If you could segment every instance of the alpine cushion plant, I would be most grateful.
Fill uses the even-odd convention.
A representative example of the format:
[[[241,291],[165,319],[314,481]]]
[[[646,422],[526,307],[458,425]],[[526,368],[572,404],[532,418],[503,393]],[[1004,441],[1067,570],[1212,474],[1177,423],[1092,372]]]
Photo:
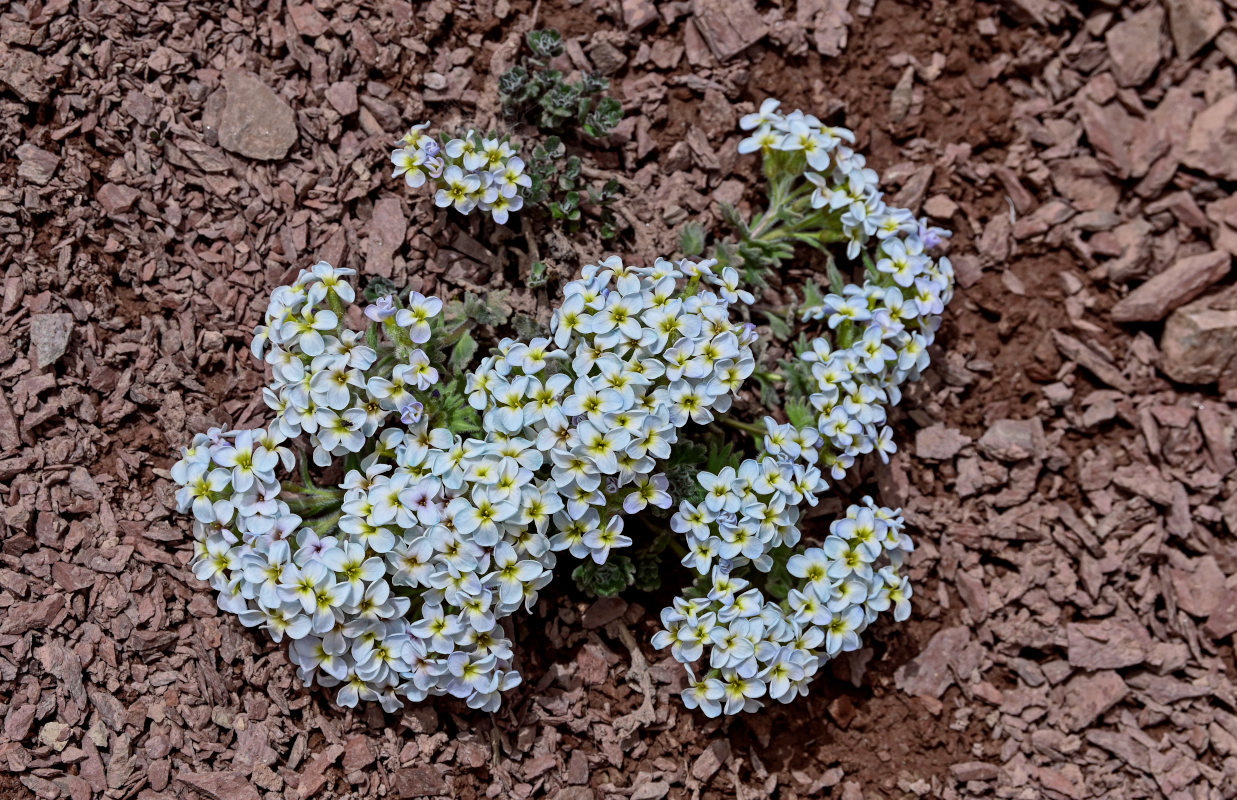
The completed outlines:
[[[883,203],[873,172],[843,143],[854,138],[799,112],[782,116],[770,102],[745,121],[771,181],[769,208],[752,224],[738,219],[738,240],[719,244],[716,258],[632,266],[615,255],[586,266],[565,286],[544,334],[503,339],[472,369],[477,298],[453,305],[415,293],[372,295],[363,332],[343,324],[355,297],[350,271],[319,263],[274,293],[252,346],[272,376],[263,396],[275,419],[264,429],[199,433],[172,470],[180,510],[193,517],[195,575],[219,592],[219,606],[279,641],[286,637],[301,681],[337,688],[340,705],[376,699],[389,711],[433,695],[452,694],[478,709],[495,710],[502,692],[520,683],[503,619],[533,606],[566,552],[577,565],[572,572],[600,593],[613,594],[642,579],[623,549],[648,555],[672,545],[696,580],[662,615],[655,643],[687,666],[691,679],[683,701],[711,715],[757,709],[763,697],[790,703],[828,659],[859,646],[859,635],[883,610],[905,620],[912,592],[901,570],[911,546],[900,513],[866,498],[833,523],[819,546],[802,547],[801,512],[867,452],[885,458],[895,450],[886,408],[900,401],[900,384],[919,375],[953,284],[948,260],[924,254],[946,235]],[[798,314],[815,337],[800,337],[797,362],[781,364],[782,376],[757,361],[753,284],[803,243],[827,249],[834,242],[865,265],[863,283],[843,286],[831,262],[832,293],[811,295]],[[471,136],[439,143],[416,127],[392,160],[409,185],[445,180],[448,205],[494,208],[494,196],[516,198],[528,184],[493,174],[516,159],[501,139]],[[768,388],[782,379],[789,422],[744,423],[727,413],[749,378]],[[723,423],[754,434],[749,448],[703,447]],[[333,474],[334,487],[314,484],[309,465]]]

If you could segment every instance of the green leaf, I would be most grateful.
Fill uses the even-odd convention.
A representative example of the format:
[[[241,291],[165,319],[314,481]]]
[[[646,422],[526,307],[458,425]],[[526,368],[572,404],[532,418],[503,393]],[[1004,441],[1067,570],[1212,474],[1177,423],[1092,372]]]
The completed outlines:
[[[599,565],[590,560],[582,562],[572,571],[572,577],[581,590],[592,596],[601,597],[614,597],[634,583],[636,579],[636,567],[628,556],[620,554],[612,554],[605,564]]]
[[[478,344],[469,332],[465,331],[456,343],[452,349],[448,362],[453,373],[462,373],[469,367],[478,348]]]
[[[792,329],[788,321],[783,317],[772,312],[765,312],[773,337],[780,340],[788,340],[792,335]]]
[[[526,36],[527,45],[537,57],[544,59],[554,58],[563,52],[564,46],[561,34],[554,28],[530,30]]]
[[[693,221],[685,224],[680,232],[680,248],[685,255],[689,257],[699,256],[704,252],[706,231],[700,224]]]
[[[800,429],[816,426],[816,414],[814,409],[806,400],[799,398],[793,398],[786,401],[784,408],[791,424]]]
[[[519,339],[523,341],[527,341],[547,334],[548,332],[540,322],[535,318],[529,315],[521,313],[516,313],[512,320],[512,324]]]
[[[527,287],[535,289],[543,287],[546,285],[548,277],[548,267],[545,261],[536,261],[531,264],[529,276],[526,282]]]
[[[368,302],[373,303],[383,296],[394,294],[396,290],[395,284],[390,279],[380,276],[375,276],[369,280],[363,292],[363,296]]]

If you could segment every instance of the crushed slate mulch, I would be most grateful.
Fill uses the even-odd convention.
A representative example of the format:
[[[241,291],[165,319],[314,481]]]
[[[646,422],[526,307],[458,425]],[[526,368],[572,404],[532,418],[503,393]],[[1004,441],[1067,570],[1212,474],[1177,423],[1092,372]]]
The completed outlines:
[[[1215,0],[958,0],[684,0],[262,3],[51,0],[0,9],[0,692],[0,798],[141,798],[547,797],[565,800],[692,798],[1228,798],[1236,796],[1237,468],[1233,445],[1237,391],[1237,293],[1230,267],[1237,250],[1237,4]],[[708,720],[678,702],[682,670],[649,646],[659,595],[589,602],[562,577],[515,629],[524,681],[492,718],[442,699],[387,716],[376,706],[347,711],[300,685],[281,648],[223,614],[186,567],[192,551],[167,470],[194,430],[261,421],[261,371],[246,349],[269,290],[319,258],[443,296],[508,288],[514,311],[547,318],[554,290],[526,288],[527,269],[540,257],[561,277],[613,250],[636,262],[675,253],[685,220],[722,234],[717,202],[754,203],[758,164],[736,155],[737,119],[769,95],[851,127],[895,200],[951,228],[959,285],[924,381],[910,389],[898,413],[900,454],[839,489],[905,507],[916,541],[912,619],[876,624],[861,650],[830,665],[808,699],[736,720]],[[516,60],[524,31],[553,23],[568,40],[564,69],[606,69],[628,115],[608,142],[587,144],[589,170],[626,180],[617,242],[548,227],[504,233],[445,212],[388,177],[389,145],[414,121],[485,129],[502,122],[495,77]],[[776,280],[764,300],[779,305],[821,267],[805,254]]]

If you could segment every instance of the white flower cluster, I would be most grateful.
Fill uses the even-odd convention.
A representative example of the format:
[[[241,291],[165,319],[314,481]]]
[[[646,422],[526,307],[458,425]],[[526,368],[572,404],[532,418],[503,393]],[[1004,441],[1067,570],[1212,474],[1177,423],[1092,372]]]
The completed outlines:
[[[702,504],[682,503],[671,524],[686,535],[691,547],[683,562],[708,578],[704,597],[678,598],[660,614],[664,629],[655,634],[652,644],[659,649],[670,647],[673,658],[686,665],[691,681],[681,696],[688,708],[699,708],[710,717],[759,710],[762,696],[787,704],[807,692],[808,685],[824,661],[860,646],[859,634],[883,611],[892,607],[899,622],[909,616],[910,585],[897,571],[913,547],[898,512],[876,506],[869,498],[849,508],[846,518],[834,522],[823,545],[785,558],[788,551],[800,541],[798,503],[816,504],[815,491],[826,488],[815,469],[767,457],[743,462],[738,471],[728,467],[718,474],[702,473],[700,477],[709,494]],[[775,554],[785,559],[784,569],[799,580],[783,600],[768,599],[760,589],[731,572],[748,564],[766,574],[776,566]]]
[[[822,441],[820,458],[836,480],[842,478],[858,456],[876,451],[884,461],[896,450],[884,407],[900,402],[900,384],[919,375],[929,364],[927,349],[932,343],[944,308],[953,294],[953,270],[948,258],[933,259],[926,253],[950,235],[919,220],[908,210],[890,207],[884,202],[877,173],[866,166],[864,158],[842,143],[855,141],[852,131],[824,125],[815,117],[797,110],[785,115],[778,113],[779,100],[767,99],[758,112],[741,118],[741,128],[754,132],[738,146],[741,153],[760,151],[770,158],[802,158],[803,176],[812,186],[810,206],[837,214],[850,259],[855,259],[875,239],[874,275],[870,269],[863,285],[848,285],[838,294],[828,294],[823,304],[802,309],[803,320],[826,320],[837,344],[818,337],[800,357],[810,365],[819,390],[809,397],[818,414],[816,429]],[[764,444],[770,455],[782,453],[781,439],[791,441],[790,457],[798,457],[794,438],[806,435],[767,423],[771,431]]]
[[[901,383],[918,377],[930,360],[927,351],[952,293],[953,273],[948,258],[933,259],[925,253],[949,235],[883,202],[876,173],[843,142],[854,142],[851,131],[828,127],[804,112],[777,114],[778,100],[766,100],[757,113],[743,117],[740,127],[753,132],[738,148],[800,165],[812,188],[810,206],[834,213],[853,260],[875,239],[877,256],[862,286],[850,285],[803,311],[803,320],[826,320],[837,344],[817,337],[800,357],[810,364],[817,389],[809,398],[817,414],[816,427],[802,428],[765,418],[764,459],[698,476],[706,498],[701,504],[681,503],[671,527],[686,536],[689,552],[682,560],[712,584],[704,598],[678,599],[661,613],[664,627],[653,641],[687,666],[692,682],[683,695],[685,703],[714,716],[758,709],[760,696],[788,703],[803,692],[822,661],[859,646],[859,635],[880,611],[893,607],[896,621],[909,615],[910,585],[897,571],[913,547],[898,512],[876,506],[868,497],[834,524],[822,547],[791,555],[800,538],[798,504],[816,505],[816,494],[826,488],[818,464],[840,481],[859,455],[875,452],[885,461],[896,450],[885,406],[899,403]],[[748,567],[765,574],[781,567],[804,582],[779,601],[766,600],[761,591],[733,572]],[[698,679],[693,667],[708,647],[708,672]]]
[[[219,605],[279,640],[291,638],[290,657],[304,683],[338,687],[341,705],[376,699],[390,711],[433,694],[452,694],[481,709],[496,710],[501,692],[520,682],[499,620],[535,603],[562,550],[603,563],[613,548],[629,545],[621,514],[671,505],[667,478],[658,471],[687,422],[705,423],[729,409],[733,394],[754,369],[754,327],[731,322],[733,269],[714,276],[710,261],[633,267],[614,257],[584,268],[581,279],[567,285],[548,338],[519,342],[507,339],[467,377],[468,403],[483,414],[484,439],[467,439],[432,423],[440,373],[431,360],[442,301],[412,293],[404,304],[386,296],[364,310],[373,324],[368,336],[343,328],[344,307],[355,298],[344,271],[321,263],[273,293],[264,324],[255,331],[253,351],[273,367],[264,397],[277,416],[268,430],[199,434],[173,469],[180,509],[194,516],[195,574],[220,592]],[[274,470],[295,468],[295,457],[283,442],[304,435],[319,467],[342,461],[349,467],[338,489],[281,487]]]
[[[410,187],[419,188],[432,178],[438,187],[435,196],[436,206],[445,208],[453,206],[459,213],[468,214],[476,209],[490,214],[497,224],[506,224],[510,214],[523,208],[524,197],[520,190],[531,187],[531,177],[525,173],[525,164],[505,138],[486,137],[472,130],[461,138],[453,138],[443,144],[423,131],[429,126],[427,122],[413,127],[390,154],[394,169],[393,177],[403,177]]]

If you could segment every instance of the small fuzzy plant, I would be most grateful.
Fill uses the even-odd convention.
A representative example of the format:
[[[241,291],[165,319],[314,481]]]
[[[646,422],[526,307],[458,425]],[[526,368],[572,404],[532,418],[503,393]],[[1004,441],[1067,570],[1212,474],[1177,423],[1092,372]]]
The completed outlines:
[[[252,350],[270,369],[263,395],[274,419],[263,428],[197,434],[172,470],[180,510],[193,519],[195,575],[218,591],[218,606],[283,642],[304,684],[334,687],[341,706],[376,700],[389,712],[432,695],[451,695],[490,712],[519,680],[507,617],[535,606],[540,590],[565,570],[603,595],[677,578],[684,590],[662,614],[654,646],[667,649],[688,671],[682,701],[710,716],[754,711],[765,701],[792,702],[830,658],[859,647],[861,634],[884,612],[902,621],[910,612],[905,560],[912,547],[901,513],[864,497],[810,544],[802,540],[801,516],[866,454],[886,459],[896,449],[886,417],[904,382],[919,377],[953,284],[949,260],[929,254],[947,235],[884,203],[874,174],[851,148],[852,134],[768,101],[740,124],[752,133],[740,149],[761,155],[770,185],[769,207],[750,223],[731,210],[737,234],[718,244],[716,256],[631,265],[613,254],[587,266],[561,289],[548,330],[498,339],[481,359],[478,338],[504,315],[477,296],[453,304],[413,292],[373,294],[363,308],[364,328],[348,327],[348,306],[357,301],[351,271],[320,262],[274,292]],[[793,316],[800,327],[793,363],[763,364],[753,313],[757,280],[794,255],[806,244],[855,266],[862,279],[848,284],[830,259],[831,291],[810,293]],[[747,384],[784,403],[759,421],[735,420],[733,402]],[[666,549],[679,554],[685,573],[660,565]],[[459,158],[416,141],[425,160]]]

